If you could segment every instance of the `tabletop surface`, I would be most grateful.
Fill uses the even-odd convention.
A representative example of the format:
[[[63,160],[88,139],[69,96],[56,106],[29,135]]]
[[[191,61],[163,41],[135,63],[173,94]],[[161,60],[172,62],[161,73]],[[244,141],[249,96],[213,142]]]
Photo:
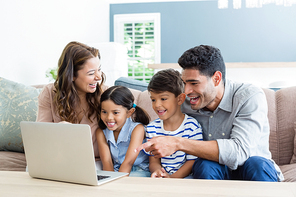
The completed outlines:
[[[27,172],[0,171],[0,196],[69,196],[73,197],[78,196],[114,196],[118,197],[131,196],[170,196],[170,197],[183,195],[188,196],[234,196],[238,197],[242,196],[246,197],[255,196],[275,196],[273,197],[283,196],[287,197],[292,196],[296,196],[296,183],[280,183],[262,182],[240,181],[226,181],[208,180],[186,179],[175,179],[153,178],[131,177],[124,177],[99,186],[90,186],[68,183],[46,180],[31,178]]]

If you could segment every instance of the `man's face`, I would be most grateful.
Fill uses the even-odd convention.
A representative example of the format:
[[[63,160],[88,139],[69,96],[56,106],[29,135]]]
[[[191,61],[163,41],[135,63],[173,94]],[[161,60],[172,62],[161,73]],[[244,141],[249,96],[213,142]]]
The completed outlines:
[[[191,108],[194,110],[197,110],[201,109],[205,107],[212,111],[214,111],[217,106],[215,100],[217,93],[217,91],[214,82],[214,77],[209,77],[202,75],[201,75],[199,71],[194,69],[186,69],[182,71],[182,80],[184,81],[185,85],[184,92],[190,99]]]

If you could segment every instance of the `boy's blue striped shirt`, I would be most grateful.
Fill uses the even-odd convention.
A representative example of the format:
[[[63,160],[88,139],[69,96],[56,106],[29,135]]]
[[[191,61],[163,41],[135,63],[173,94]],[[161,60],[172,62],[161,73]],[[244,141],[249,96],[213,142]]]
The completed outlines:
[[[159,118],[153,121],[147,126],[146,135],[147,139],[151,139],[152,137],[161,136],[173,136],[186,138],[194,140],[201,140],[203,139],[202,134],[202,130],[200,125],[195,118],[193,118],[185,114],[185,116],[184,120],[178,129],[174,131],[165,131],[163,128],[163,121]],[[176,152],[169,156],[161,158],[161,163],[164,168],[169,174],[173,174],[174,173],[188,160],[195,160],[197,156],[190,155],[185,153],[181,151],[176,151]]]

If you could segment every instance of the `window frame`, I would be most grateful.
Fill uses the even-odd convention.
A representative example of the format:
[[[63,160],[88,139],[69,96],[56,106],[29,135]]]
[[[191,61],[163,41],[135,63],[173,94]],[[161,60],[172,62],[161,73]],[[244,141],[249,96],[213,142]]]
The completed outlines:
[[[160,35],[161,31],[160,20],[160,13],[140,13],[136,14],[115,14],[114,17],[114,42],[118,42],[119,43],[124,44],[124,24],[129,23],[142,23],[149,22],[153,21],[154,23],[154,55],[154,63],[157,64],[161,63],[161,39]]]

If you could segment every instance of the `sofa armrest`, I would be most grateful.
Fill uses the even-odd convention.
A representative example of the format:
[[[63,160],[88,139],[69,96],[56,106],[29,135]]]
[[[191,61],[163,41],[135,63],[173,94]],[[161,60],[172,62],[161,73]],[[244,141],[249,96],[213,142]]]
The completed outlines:
[[[118,85],[133,89],[143,91],[147,90],[148,83],[141,81],[136,80],[131,78],[125,77],[121,77],[116,80],[115,79],[114,85]]]

